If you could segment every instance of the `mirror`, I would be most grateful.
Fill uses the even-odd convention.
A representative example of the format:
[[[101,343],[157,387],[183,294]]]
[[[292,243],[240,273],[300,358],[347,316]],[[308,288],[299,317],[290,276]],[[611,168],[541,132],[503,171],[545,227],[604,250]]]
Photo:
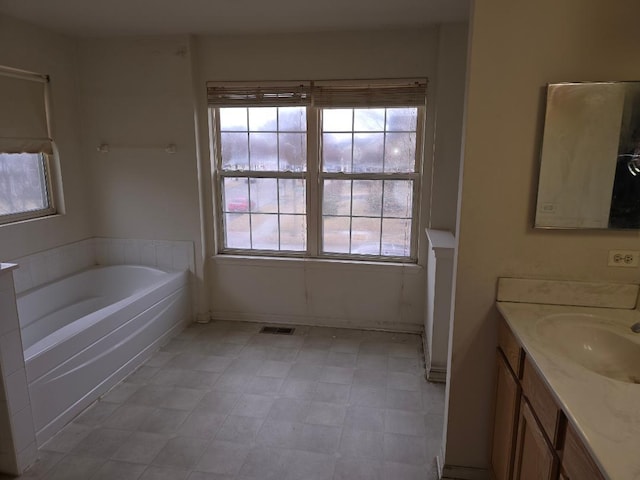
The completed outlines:
[[[535,228],[640,229],[640,82],[553,83],[547,86],[547,97],[535,222]]]

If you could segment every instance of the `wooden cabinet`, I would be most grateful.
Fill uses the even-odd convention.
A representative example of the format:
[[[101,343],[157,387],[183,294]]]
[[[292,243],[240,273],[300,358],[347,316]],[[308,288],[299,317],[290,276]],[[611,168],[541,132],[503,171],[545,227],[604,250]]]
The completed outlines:
[[[515,444],[516,432],[521,394],[521,389],[517,379],[511,371],[503,354],[498,350],[497,355],[497,388],[496,392],[494,429],[492,449],[492,462],[495,480],[508,480],[512,479],[513,463],[513,451]]]
[[[566,428],[566,433],[562,455],[562,466],[565,480],[605,480],[600,471],[571,425]]]
[[[566,420],[566,416],[556,403],[552,393],[532,362],[526,356],[521,346],[506,322],[502,320],[498,331],[497,374],[494,425],[491,460],[493,479],[498,480],[605,480],[603,476],[576,433]]]
[[[556,454],[544,433],[542,427],[533,413],[528,402],[523,400],[521,407],[515,455],[513,480],[555,480],[557,476],[557,470],[558,462]]]

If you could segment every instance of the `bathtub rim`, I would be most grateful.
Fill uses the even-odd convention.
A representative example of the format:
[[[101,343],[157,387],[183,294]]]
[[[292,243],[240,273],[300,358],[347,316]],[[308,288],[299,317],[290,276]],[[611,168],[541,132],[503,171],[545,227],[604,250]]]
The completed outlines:
[[[32,293],[56,283],[63,281],[80,274],[87,272],[104,269],[116,269],[122,267],[138,267],[158,271],[165,273],[178,273],[187,272],[191,273],[191,269],[182,269],[164,268],[141,264],[95,264],[88,267],[58,277],[25,290],[15,293],[16,301]],[[16,268],[20,268],[19,263]]]

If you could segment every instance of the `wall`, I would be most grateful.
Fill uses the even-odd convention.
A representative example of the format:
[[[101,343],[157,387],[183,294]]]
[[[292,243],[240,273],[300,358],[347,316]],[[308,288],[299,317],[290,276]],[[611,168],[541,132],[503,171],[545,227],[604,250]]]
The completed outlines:
[[[63,210],[65,214],[0,226],[0,260],[7,260],[75,241],[90,236],[89,209],[87,204],[86,163],[78,148],[79,136],[78,130],[79,124],[77,104],[77,55],[75,41],[65,37],[4,16],[0,16],[0,65],[46,74],[51,76],[52,129],[59,151],[59,164],[62,177],[64,200]]]
[[[211,308],[215,317],[318,324],[413,330],[420,330],[423,325],[425,280],[424,269],[420,267],[399,267],[368,265],[352,265],[317,261],[273,260],[256,261],[227,257],[213,259],[210,263],[211,287]],[[348,79],[368,78],[425,77],[435,79],[439,29],[435,28],[397,31],[296,34],[289,35],[200,37],[198,53],[201,85],[207,80]],[[431,172],[431,153],[433,149],[433,113],[429,110],[425,150],[425,172]],[[428,220],[429,181],[425,181],[422,223],[419,231],[423,232]],[[426,238],[421,234],[420,265],[426,264]]]
[[[455,239],[452,233],[441,230],[427,229],[427,236],[429,240],[429,255],[427,269],[427,293],[425,331],[424,337],[426,373],[427,379],[434,381],[445,382],[448,363],[448,356],[453,268],[453,258],[455,246]]]
[[[419,330],[423,319],[424,271],[409,267],[381,268],[367,265],[348,267],[349,275],[332,263],[308,269],[294,262],[271,262],[268,279],[285,282],[304,270],[303,276],[314,289],[315,307],[308,306],[309,293],[302,290],[292,297],[291,291],[272,292],[271,303],[263,304],[260,299],[269,286],[255,281],[264,264],[247,265],[245,261],[210,263],[206,272],[203,261],[215,252],[209,183],[210,176],[204,90],[205,80],[315,79],[413,77],[426,76],[434,81],[427,124],[424,192],[420,232],[424,231],[429,219],[430,181],[436,100],[442,112],[442,132],[446,131],[448,103],[459,102],[461,42],[466,33],[463,25],[440,31],[437,27],[418,30],[253,36],[195,37],[177,36],[82,39],[79,43],[79,67],[83,152],[88,160],[92,211],[91,234],[106,237],[195,241],[199,292],[197,309],[200,314],[211,308],[217,317],[242,318],[262,311],[265,320],[285,313],[292,322],[307,319],[354,326],[370,326]],[[453,124],[444,146],[459,138],[459,115],[449,115],[449,124]],[[369,298],[381,299],[374,319],[363,303]],[[420,265],[426,264],[426,238],[420,234]],[[328,272],[335,272],[333,288],[322,287]],[[169,143],[177,144],[177,154],[167,155],[162,148]],[[329,301],[340,297],[341,310],[328,309]],[[436,81],[436,62],[442,63],[445,74]],[[437,100],[437,81],[441,81],[444,100]],[[95,150],[102,143],[110,145],[108,154]],[[364,285],[364,298],[350,285]],[[449,178],[442,177],[441,185],[456,184]],[[194,129],[194,104],[200,121]],[[440,157],[453,158],[447,146]],[[211,285],[210,291],[201,290],[205,282]],[[240,299],[228,292],[244,292]],[[253,290],[247,291],[248,280],[253,282]]]
[[[437,58],[437,75],[435,84],[436,96],[429,102],[435,114],[435,137],[430,209],[430,228],[449,231],[455,234],[458,192],[458,185],[463,121],[468,30],[467,24],[443,24],[440,29]]]
[[[639,283],[640,275],[637,269],[607,268],[608,249],[639,249],[639,232],[603,231],[537,231],[532,229],[543,113],[543,88],[547,82],[600,79],[633,80],[640,78],[640,63],[634,61],[640,48],[636,27],[640,6],[636,0],[583,0],[520,2],[498,0],[491,2],[476,2],[471,25],[461,199],[458,222],[459,231],[454,283],[455,291],[453,326],[450,338],[450,361],[445,449],[446,465],[488,468],[492,415],[497,314],[494,306],[497,277],[513,276]]]
[[[162,36],[164,37],[85,39],[80,41],[80,77],[83,126],[83,148],[89,161],[93,209],[92,230],[94,236],[157,240],[188,240],[196,242],[196,274],[202,285],[202,259],[200,243],[200,221],[189,42],[187,36]],[[199,295],[197,311],[207,311],[206,301]],[[104,143],[109,145],[109,153],[98,153],[97,146]],[[163,149],[170,144],[176,144],[177,153],[169,154]]]

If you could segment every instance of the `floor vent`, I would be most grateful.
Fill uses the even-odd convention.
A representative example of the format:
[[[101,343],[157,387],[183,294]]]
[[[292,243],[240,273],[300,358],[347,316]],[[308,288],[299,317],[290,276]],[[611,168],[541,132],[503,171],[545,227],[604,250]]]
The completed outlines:
[[[260,333],[272,334],[285,335],[292,335],[295,329],[293,328],[284,327],[280,327],[264,326],[260,331]]]

